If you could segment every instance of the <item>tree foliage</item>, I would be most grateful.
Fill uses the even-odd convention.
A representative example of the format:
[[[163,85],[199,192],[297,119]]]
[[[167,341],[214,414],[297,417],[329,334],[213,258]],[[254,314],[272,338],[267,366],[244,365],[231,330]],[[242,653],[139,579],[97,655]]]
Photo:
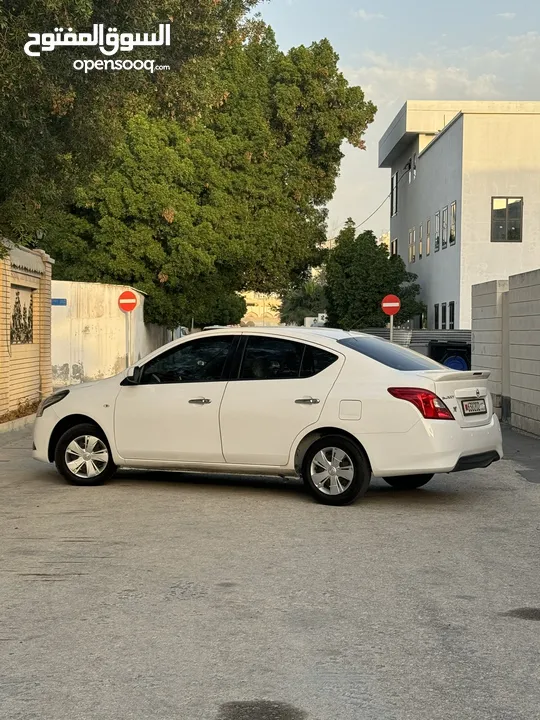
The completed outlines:
[[[389,257],[387,248],[382,245],[378,245],[374,234],[370,231],[364,232],[357,236],[353,220],[350,219],[338,237],[335,249],[330,252],[326,268],[328,308],[328,325],[348,329],[355,329],[385,327],[389,319],[381,310],[381,303],[386,294],[397,294],[401,301],[401,310],[395,318],[397,324],[402,323],[421,313],[425,308],[417,298],[421,287],[415,283],[417,276],[408,272],[402,259],[398,256]]]
[[[297,287],[292,287],[282,295],[282,303],[280,313],[282,323],[297,325],[303,325],[305,317],[316,317],[318,314],[326,312],[327,301],[324,282],[322,278],[318,278],[309,280]]]
[[[46,231],[44,245],[56,260],[55,276],[63,279],[128,283],[148,293],[148,319],[170,327],[189,323],[192,317],[200,324],[239,320],[246,307],[236,293],[248,289],[263,292],[282,291],[320,261],[326,218],[325,204],[332,196],[341,158],[340,146],[345,138],[361,147],[361,137],[376,111],[359,88],[350,87],[337,68],[337,57],[327,40],[284,53],[278,50],[272,31],[256,22],[243,44],[231,46],[218,63],[219,85],[227,88],[217,106],[209,106],[190,122],[140,111],[123,121],[121,140],[117,140],[105,159],[97,159],[84,181],[76,184],[67,207],[53,204],[40,210],[40,220]]]
[[[8,0],[0,5],[0,162],[0,230],[18,242],[31,241],[41,221],[41,208],[45,205],[71,201],[71,189],[93,170],[96,159],[108,157],[113,146],[122,139],[126,120],[139,113],[181,121],[197,116],[202,110],[219,103],[223,93],[216,67],[229,49],[242,43],[245,37],[243,16],[258,0],[80,0]],[[22,51],[30,32],[52,32],[55,27],[72,27],[78,32],[90,30],[93,23],[116,27],[122,32],[153,32],[160,22],[171,23],[171,47],[137,48],[129,55],[130,59],[154,59],[170,66],[172,71],[157,73],[125,71],[84,73],[73,69],[73,60],[96,58],[96,49],[66,47],[30,58]]]

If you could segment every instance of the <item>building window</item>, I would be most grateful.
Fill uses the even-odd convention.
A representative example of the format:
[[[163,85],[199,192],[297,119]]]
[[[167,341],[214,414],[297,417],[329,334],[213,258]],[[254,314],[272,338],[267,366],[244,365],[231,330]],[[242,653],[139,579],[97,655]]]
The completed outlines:
[[[431,218],[429,218],[426,223],[426,256],[430,256],[431,246]]]
[[[456,243],[457,221],[457,206],[455,201],[451,204],[450,219],[450,230],[449,241],[450,245],[454,245]]]
[[[408,164],[408,180],[409,184],[411,184],[413,176],[413,163],[412,158],[410,158]]]
[[[435,252],[438,252],[440,249],[440,212],[437,212],[435,216]]]
[[[492,219],[491,242],[522,242],[523,209],[523,198],[500,198],[494,197],[492,200]]]
[[[423,224],[421,224],[419,228],[419,243],[418,256],[419,260],[421,260],[423,255]]]
[[[413,180],[416,179],[417,173],[417,156],[416,152],[413,156]]]
[[[390,246],[390,256],[397,256],[398,254],[398,240],[397,238],[393,240],[392,239]]]
[[[447,304],[443,303],[441,307],[442,311],[441,329],[445,330],[446,329],[447,317]]]
[[[435,304],[434,309],[434,329],[437,330],[439,329],[439,304]]]
[[[448,238],[448,207],[444,207],[442,214],[442,247],[444,250],[447,246]]]
[[[449,329],[452,330],[455,328],[455,304],[453,301],[449,303]]]
[[[416,250],[415,246],[416,242],[416,233],[415,229],[411,229],[413,230],[409,230],[409,249],[408,253],[409,263],[414,263],[416,259]]]
[[[398,181],[399,183],[398,173],[396,172],[391,179],[391,216],[394,217],[398,212]]]

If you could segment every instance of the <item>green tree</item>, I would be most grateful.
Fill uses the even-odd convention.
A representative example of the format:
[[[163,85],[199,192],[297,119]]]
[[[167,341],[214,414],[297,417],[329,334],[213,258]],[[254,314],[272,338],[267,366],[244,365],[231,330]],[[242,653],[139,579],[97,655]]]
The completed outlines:
[[[282,323],[297,325],[303,325],[305,317],[315,317],[320,313],[326,312],[327,303],[324,284],[323,280],[318,278],[309,280],[298,287],[292,287],[282,295],[282,303],[280,313]]]
[[[375,111],[358,88],[350,88],[337,68],[337,57],[326,41],[284,54],[278,50],[272,31],[256,22],[246,43],[232,47],[219,63],[220,83],[228,89],[219,106],[209,108],[190,123],[139,113],[125,122],[123,140],[115,145],[106,160],[97,161],[87,181],[76,186],[70,206],[41,213],[46,232],[44,246],[56,258],[55,277],[63,279],[128,283],[148,293],[147,319],[172,327],[200,317],[206,324],[218,322],[217,316],[236,318],[242,307],[236,293],[249,289],[264,292],[280,292],[320,262],[325,234],[325,202],[331,198],[341,158],[340,146],[345,138],[361,147],[361,137]]]
[[[370,231],[363,232],[357,236],[353,220],[349,219],[346,225],[337,238],[336,246],[329,254],[326,273],[327,277],[328,325],[349,329],[385,327],[388,319],[381,309],[381,300],[389,293],[399,295],[402,306],[394,321],[399,324],[423,312],[424,307],[417,297],[421,287],[415,283],[417,276],[408,272],[402,259],[397,256],[389,257],[386,247],[378,245],[374,234]]]
[[[225,53],[245,39],[244,16],[259,0],[97,0],[5,0],[0,6],[0,197],[0,231],[15,241],[31,243],[40,224],[43,206],[73,202],[72,189],[93,171],[97,159],[108,157],[112,147],[123,139],[126,120],[140,112],[184,122],[220,102],[224,92],[216,67]],[[72,28],[79,32],[88,31],[94,23],[118,28],[120,32],[153,32],[160,22],[171,23],[171,46],[161,48],[135,48],[129,55],[129,60],[150,59],[170,66],[170,72],[128,71],[96,71],[86,74],[73,68],[73,60],[105,58],[96,48],[64,47],[31,58],[23,52],[29,33],[52,32],[55,27]]]

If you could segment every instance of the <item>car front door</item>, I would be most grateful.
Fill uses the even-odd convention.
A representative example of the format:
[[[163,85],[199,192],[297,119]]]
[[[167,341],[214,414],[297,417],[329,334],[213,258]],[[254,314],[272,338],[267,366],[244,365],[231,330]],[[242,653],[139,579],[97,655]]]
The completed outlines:
[[[127,460],[180,463],[216,463],[223,462],[219,422],[219,409],[226,387],[230,361],[239,338],[239,335],[228,335],[200,337],[180,344],[151,359],[143,366],[139,384],[132,386],[122,386],[115,405],[115,436],[118,453]]]
[[[223,398],[220,415],[223,449],[226,462],[236,464],[283,466],[287,464],[293,442],[302,431],[317,422],[327,397],[338,376],[344,361],[343,356],[320,347],[288,339],[259,335],[250,335],[243,340],[242,360],[236,376],[229,382]]]

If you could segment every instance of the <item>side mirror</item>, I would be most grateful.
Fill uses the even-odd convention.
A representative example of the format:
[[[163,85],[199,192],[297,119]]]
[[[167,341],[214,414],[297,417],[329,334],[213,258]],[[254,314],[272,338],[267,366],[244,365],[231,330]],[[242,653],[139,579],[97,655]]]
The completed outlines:
[[[138,366],[132,366],[127,369],[126,376],[121,383],[122,386],[126,386],[139,385],[142,374],[142,369]]]

